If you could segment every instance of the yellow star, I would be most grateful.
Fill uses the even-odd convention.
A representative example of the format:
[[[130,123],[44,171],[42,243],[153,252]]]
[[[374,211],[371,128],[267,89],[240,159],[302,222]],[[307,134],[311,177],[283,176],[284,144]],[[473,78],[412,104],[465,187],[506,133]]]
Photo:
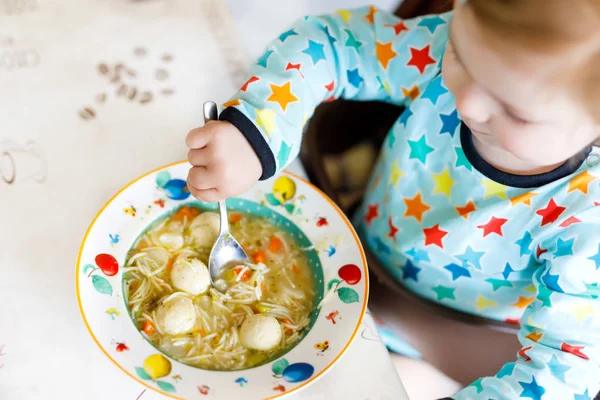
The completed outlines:
[[[519,308],[525,308],[534,301],[534,297],[528,298],[530,297],[519,296],[518,300],[514,303],[512,305]]]
[[[486,192],[485,197],[486,199],[495,196],[497,196],[503,199],[507,199],[506,192],[507,187],[501,184],[496,182],[489,179],[485,179],[481,182],[484,187]]]
[[[542,330],[546,329],[545,328],[545,326],[538,325],[534,323],[532,317],[529,317],[528,320],[527,324],[532,327],[535,328]]]
[[[257,117],[256,121],[256,125],[263,128],[267,135],[267,137],[270,137],[271,133],[277,130],[277,126],[275,120],[276,114],[274,110],[270,109],[261,109],[256,111],[256,115]]]
[[[521,203],[530,206],[531,204],[530,200],[537,195],[537,193],[531,192],[527,192],[523,194],[512,198],[510,200],[512,204],[512,206],[515,206]]]
[[[541,339],[543,335],[541,332],[539,333],[535,331],[525,336],[525,337],[533,341],[533,342],[537,342]]]
[[[301,128],[305,128],[304,127],[306,123],[310,117],[311,116],[307,113],[306,112],[303,116],[303,120],[301,124]]]
[[[404,175],[402,171],[402,170],[399,169],[397,160],[395,161],[392,166],[392,168],[390,178],[388,182],[393,183],[394,187],[397,187],[398,180]]]
[[[531,286],[527,286],[524,290],[531,293],[535,293],[537,290],[534,285],[529,285]]]
[[[420,92],[420,91],[417,85],[415,84],[409,89],[407,89],[403,87],[402,90],[404,97],[410,97],[412,101],[413,100],[419,96]]]
[[[569,186],[568,193],[575,190],[579,190],[583,193],[587,195],[589,183],[598,178],[592,175],[587,171],[583,172],[574,178],[569,182]]]
[[[484,296],[480,294],[477,299],[475,303],[476,306],[479,311],[487,307],[490,307],[497,306],[497,302],[493,300],[489,300],[484,297]]]
[[[289,103],[298,101],[297,97],[291,93],[291,82],[288,82],[283,85],[279,86],[272,84],[270,86],[272,92],[271,96],[266,100],[276,102],[279,104],[283,111],[286,111],[287,106]]]
[[[339,10],[334,14],[340,15],[342,18],[346,23],[349,22],[351,16],[351,12],[347,10],[341,9],[343,10]]]
[[[231,106],[240,105],[240,100],[238,99],[233,99],[225,103],[223,103],[223,107],[226,108]]]
[[[388,82],[387,81],[383,83],[384,88],[386,92],[387,93],[391,95],[391,90]]]
[[[588,304],[583,304],[585,305],[577,305],[570,308],[569,311],[575,315],[577,319],[580,324],[589,316],[594,314],[596,312],[595,311],[594,307]]]
[[[387,69],[390,60],[396,57],[397,53],[393,50],[392,46],[392,42],[384,43],[376,42],[376,56],[379,62],[380,62],[384,69]]]
[[[435,182],[434,194],[441,193],[445,193],[446,197],[450,197],[451,192],[454,182],[450,175],[449,171],[447,168],[440,174],[433,174],[433,178]]]

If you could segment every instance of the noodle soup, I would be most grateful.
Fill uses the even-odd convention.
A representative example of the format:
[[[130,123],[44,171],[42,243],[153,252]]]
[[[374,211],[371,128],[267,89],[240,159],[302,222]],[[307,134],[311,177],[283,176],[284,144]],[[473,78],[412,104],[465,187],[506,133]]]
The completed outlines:
[[[219,214],[187,206],[157,221],[138,239],[129,253],[124,273],[124,290],[132,318],[140,331],[160,350],[183,363],[211,370],[237,370],[257,366],[280,356],[300,340],[309,325],[315,299],[314,278],[306,256],[303,251],[289,234],[263,217],[258,217],[243,213],[230,213],[230,231],[246,250],[253,263],[234,267],[226,272],[224,277],[229,287],[225,295],[211,287],[207,264],[210,250],[219,233]]]

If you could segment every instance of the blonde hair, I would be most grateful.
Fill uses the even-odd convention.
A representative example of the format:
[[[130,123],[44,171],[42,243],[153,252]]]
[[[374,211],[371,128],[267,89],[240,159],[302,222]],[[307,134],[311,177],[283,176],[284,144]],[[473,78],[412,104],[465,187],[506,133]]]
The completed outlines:
[[[574,90],[576,97],[600,126],[600,0],[469,0],[465,2],[473,11],[476,18],[485,29],[505,37],[510,43],[540,54],[550,54],[565,59],[565,69],[560,71],[560,82],[569,85]],[[600,145],[600,141],[595,144]]]

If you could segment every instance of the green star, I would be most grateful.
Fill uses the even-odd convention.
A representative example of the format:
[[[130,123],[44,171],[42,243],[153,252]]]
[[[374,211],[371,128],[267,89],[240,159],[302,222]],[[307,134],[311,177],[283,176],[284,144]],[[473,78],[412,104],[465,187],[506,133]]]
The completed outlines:
[[[290,154],[291,148],[285,141],[282,141],[280,149],[278,156],[279,168],[283,168],[287,162]]]
[[[538,289],[539,293],[538,292],[537,299],[541,301],[542,301],[542,309],[545,305],[545,307],[552,307],[552,305],[550,297],[553,292],[553,291],[547,288],[546,286],[540,285]]]
[[[506,280],[502,280],[498,279],[489,278],[484,280],[489,283],[493,285],[493,291],[495,291],[503,287],[511,287],[513,286],[511,282]]]
[[[453,300],[457,300],[456,299],[454,294],[455,288],[446,287],[446,286],[439,285],[431,289],[437,294],[437,301],[441,301],[445,298]]]
[[[359,41],[356,40],[353,35],[352,32],[346,29],[345,31],[348,35],[348,39],[345,44],[346,46],[356,48],[354,49],[358,52],[363,43]]]
[[[411,149],[409,159],[418,159],[421,163],[425,165],[427,161],[427,157],[430,153],[434,151],[434,148],[430,147],[426,142],[425,135],[423,135],[418,141],[414,141],[408,140],[409,145]]]
[[[469,170],[472,171],[472,166],[468,160],[464,152],[461,147],[455,147],[455,150],[457,158],[456,164],[456,168],[463,166]]]

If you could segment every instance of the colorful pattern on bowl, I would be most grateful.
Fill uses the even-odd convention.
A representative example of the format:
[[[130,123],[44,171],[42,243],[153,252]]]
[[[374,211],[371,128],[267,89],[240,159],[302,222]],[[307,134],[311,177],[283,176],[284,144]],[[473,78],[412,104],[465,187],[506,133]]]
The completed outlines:
[[[228,200],[228,207],[266,217],[292,234],[302,247],[306,248],[317,286],[317,302],[326,296],[321,309],[313,311],[311,326],[303,339],[280,358],[260,366],[241,371],[224,372],[204,370],[183,364],[157,351],[136,328],[129,317],[122,289],[122,274],[120,270],[133,243],[152,221],[180,206],[199,202],[191,197],[184,182],[190,165],[183,162],[161,168],[139,178],[120,191],[106,204],[93,221],[84,238],[77,261],[76,282],[79,306],[88,330],[100,348],[123,371],[150,388],[174,398],[185,399],[223,399],[240,398],[251,399],[278,398],[307,385],[317,379],[337,361],[355,337],[364,316],[368,294],[368,280],[365,256],[357,236],[345,216],[325,195],[308,183],[290,174],[260,183],[238,198]],[[214,209],[216,205],[200,203],[202,208]]]

